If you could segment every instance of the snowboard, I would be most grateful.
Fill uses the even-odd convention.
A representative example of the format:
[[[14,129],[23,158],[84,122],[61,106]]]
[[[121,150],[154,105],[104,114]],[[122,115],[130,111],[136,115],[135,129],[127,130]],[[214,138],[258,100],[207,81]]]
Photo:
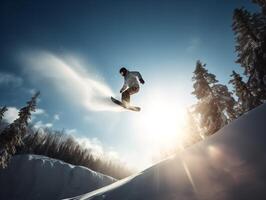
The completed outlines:
[[[141,109],[140,107],[134,106],[128,105],[130,106],[125,106],[122,102],[112,97],[111,96],[111,100],[116,104],[128,110],[139,112]]]

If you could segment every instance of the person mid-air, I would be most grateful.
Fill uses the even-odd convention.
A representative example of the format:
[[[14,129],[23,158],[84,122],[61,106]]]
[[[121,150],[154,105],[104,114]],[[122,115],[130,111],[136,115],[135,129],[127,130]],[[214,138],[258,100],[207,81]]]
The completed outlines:
[[[125,108],[136,111],[140,111],[140,107],[130,106],[130,96],[138,92],[140,88],[139,83],[144,84],[145,82],[142,77],[140,73],[136,71],[130,71],[128,70],[124,67],[122,67],[119,71],[119,72],[124,78],[124,84],[120,91],[121,95],[121,102],[117,100],[112,97],[110,98],[114,101],[113,102]]]

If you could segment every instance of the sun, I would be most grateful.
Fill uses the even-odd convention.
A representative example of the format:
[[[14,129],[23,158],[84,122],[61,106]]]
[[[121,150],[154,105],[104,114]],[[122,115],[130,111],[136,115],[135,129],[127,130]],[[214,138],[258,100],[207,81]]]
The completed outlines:
[[[159,149],[157,148],[164,149],[171,148],[177,145],[182,138],[184,133],[183,129],[186,121],[186,109],[175,100],[176,99],[170,100],[171,99],[161,97],[157,95],[152,97],[152,101],[148,100],[145,102],[139,118],[137,120],[137,126],[140,139],[152,148]]]

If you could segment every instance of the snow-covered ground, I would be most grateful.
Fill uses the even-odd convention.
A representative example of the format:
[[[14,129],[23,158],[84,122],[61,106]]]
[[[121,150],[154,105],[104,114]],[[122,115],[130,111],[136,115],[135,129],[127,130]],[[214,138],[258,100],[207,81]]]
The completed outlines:
[[[254,199],[258,200],[266,199],[266,103],[241,117],[215,134],[204,141],[194,145],[175,157],[167,159],[149,168],[138,174],[92,192],[73,198],[79,200],[178,200],[247,200]]]
[[[95,172],[84,167],[70,165],[61,161],[42,156],[32,155],[19,155],[13,157],[11,162],[8,168],[4,170],[0,170],[0,200],[56,200],[89,192],[117,181],[115,179]]]

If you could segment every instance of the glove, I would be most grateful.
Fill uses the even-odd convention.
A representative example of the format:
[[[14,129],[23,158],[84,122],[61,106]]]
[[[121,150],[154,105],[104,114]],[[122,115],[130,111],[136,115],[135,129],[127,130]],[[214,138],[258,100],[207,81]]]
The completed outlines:
[[[139,80],[141,84],[144,84],[146,82],[142,79]]]

